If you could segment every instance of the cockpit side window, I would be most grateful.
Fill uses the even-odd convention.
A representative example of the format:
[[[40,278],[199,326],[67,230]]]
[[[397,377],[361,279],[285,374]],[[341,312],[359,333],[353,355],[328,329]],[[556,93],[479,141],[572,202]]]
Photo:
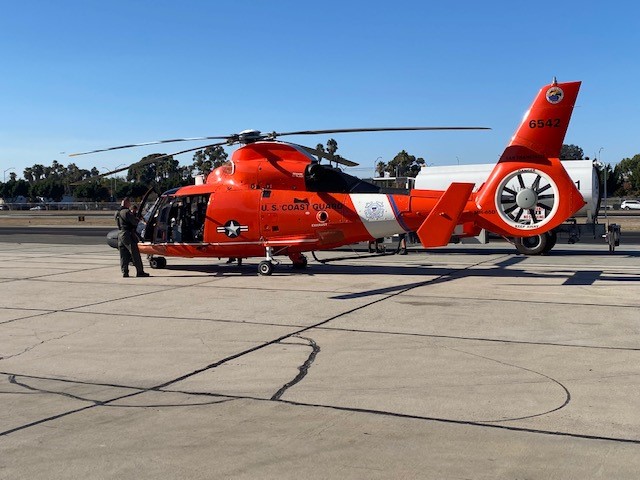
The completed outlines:
[[[317,163],[311,163],[306,167],[304,175],[305,183],[307,190],[314,192],[353,193],[377,193],[381,188],[358,178],[345,173],[337,168]]]
[[[229,160],[222,165],[222,172],[227,175],[232,175],[235,171],[235,165],[233,161]]]

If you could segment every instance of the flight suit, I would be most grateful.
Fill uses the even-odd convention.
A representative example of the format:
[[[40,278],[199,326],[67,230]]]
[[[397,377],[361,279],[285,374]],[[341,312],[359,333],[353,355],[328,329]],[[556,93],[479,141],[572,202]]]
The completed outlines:
[[[136,229],[139,221],[128,208],[121,206],[115,214],[115,219],[119,229],[118,238],[118,247],[120,255],[120,264],[122,273],[124,277],[129,277],[129,263],[132,261],[137,271],[137,276],[149,276],[144,272],[141,258],[137,244],[138,240]]]

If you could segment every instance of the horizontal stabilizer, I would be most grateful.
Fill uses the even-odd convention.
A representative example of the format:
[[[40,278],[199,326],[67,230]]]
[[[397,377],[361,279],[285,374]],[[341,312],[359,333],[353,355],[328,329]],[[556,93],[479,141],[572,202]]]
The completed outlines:
[[[416,232],[423,246],[427,248],[447,245],[455,227],[459,223],[458,220],[468,201],[474,185],[473,183],[452,183],[442,196],[428,216]]]

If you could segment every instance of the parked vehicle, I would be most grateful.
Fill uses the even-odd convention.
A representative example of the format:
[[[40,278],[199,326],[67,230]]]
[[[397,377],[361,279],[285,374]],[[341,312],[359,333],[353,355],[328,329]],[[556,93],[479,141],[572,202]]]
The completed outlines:
[[[626,200],[621,203],[621,209],[625,210],[636,209],[640,209],[640,201],[638,200]]]

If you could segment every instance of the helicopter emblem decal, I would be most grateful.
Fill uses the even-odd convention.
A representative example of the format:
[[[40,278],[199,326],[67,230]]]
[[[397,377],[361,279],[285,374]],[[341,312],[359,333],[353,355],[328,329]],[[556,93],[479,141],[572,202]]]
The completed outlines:
[[[219,233],[224,233],[231,238],[235,238],[239,236],[239,232],[245,232],[249,230],[248,226],[244,225],[241,225],[238,221],[234,220],[229,220],[223,226],[217,227],[216,231]]]
[[[379,220],[383,218],[385,213],[383,203],[379,201],[371,202],[366,203],[364,211],[365,218],[368,220]]]
[[[553,86],[547,90],[546,95],[547,101],[552,104],[557,104],[561,102],[564,97],[564,93],[562,89],[561,88],[556,86]]]

